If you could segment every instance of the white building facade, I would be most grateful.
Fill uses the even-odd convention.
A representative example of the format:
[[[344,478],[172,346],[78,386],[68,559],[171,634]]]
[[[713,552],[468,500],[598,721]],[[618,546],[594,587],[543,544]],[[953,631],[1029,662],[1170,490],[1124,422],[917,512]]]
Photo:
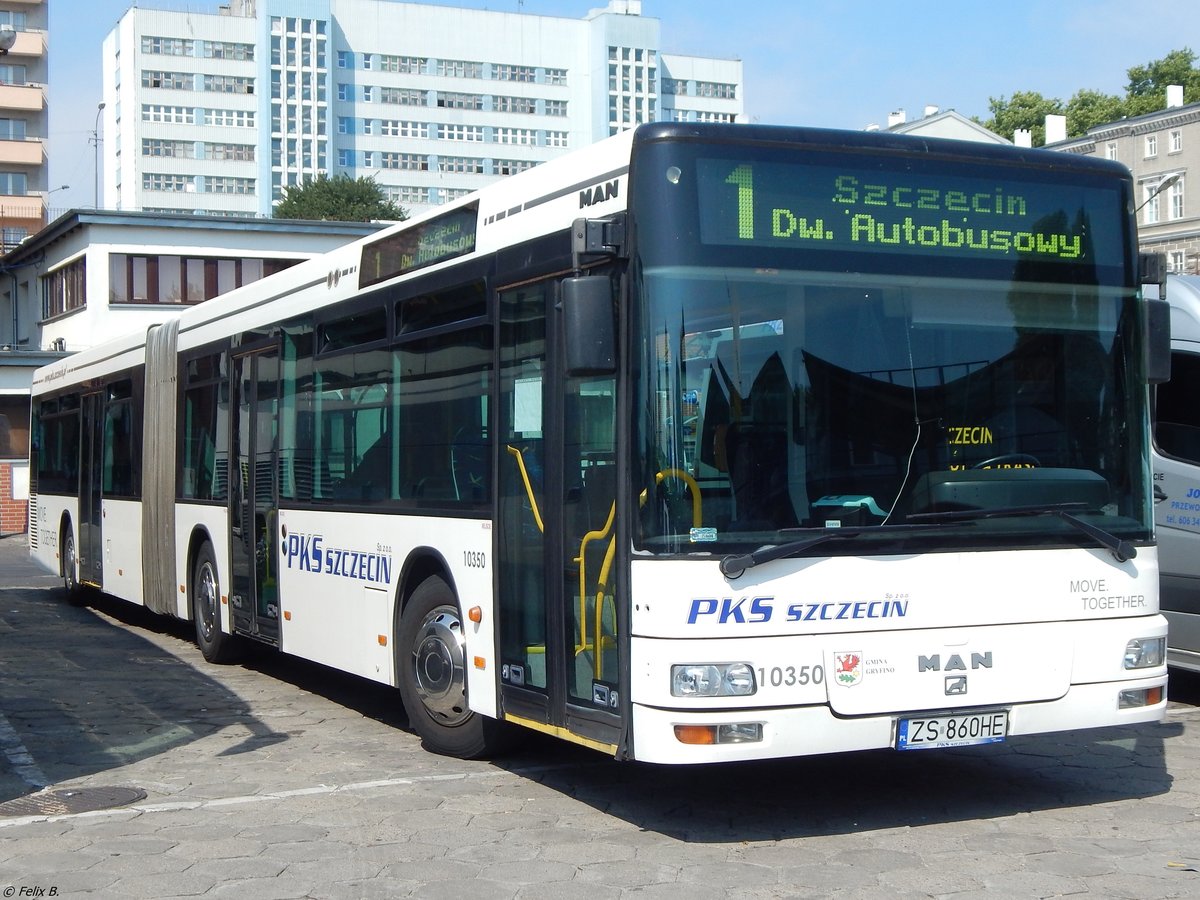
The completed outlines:
[[[1134,179],[1139,246],[1143,252],[1165,253],[1170,271],[1180,274],[1200,274],[1200,204],[1188,198],[1188,179],[1200,169],[1200,102],[1184,103],[1184,87],[1170,84],[1166,92],[1166,107],[1159,111],[1092,127],[1085,136],[1067,139],[1064,117],[1047,117],[1047,149],[1116,160],[1128,167]]]
[[[744,121],[743,72],[740,60],[671,55],[660,52],[660,20],[642,15],[641,0],[613,0],[579,20],[376,0],[235,0],[213,14],[131,8],[104,41],[104,206],[118,209],[222,215],[269,215],[284,189],[320,174],[374,177],[391,200],[416,213],[601,138],[649,121]]]

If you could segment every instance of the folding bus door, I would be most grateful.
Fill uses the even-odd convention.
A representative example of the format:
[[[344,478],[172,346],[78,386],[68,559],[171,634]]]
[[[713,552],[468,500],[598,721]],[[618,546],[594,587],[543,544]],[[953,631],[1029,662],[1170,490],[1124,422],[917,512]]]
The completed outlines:
[[[277,562],[279,362],[278,350],[273,346],[233,358],[232,446],[234,458],[230,479],[231,608],[234,630],[270,643],[279,643],[279,607]]]
[[[500,627],[502,708],[507,717],[609,751],[618,743],[623,685],[619,671],[618,615],[615,587],[617,490],[614,435],[615,379],[569,379],[564,376],[556,347],[546,336],[556,334],[558,278],[499,292],[500,363],[497,454],[498,520],[495,532]]]
[[[104,407],[103,393],[89,393],[82,396],[82,422],[80,448],[80,463],[79,578],[82,583],[103,587],[102,482]]]

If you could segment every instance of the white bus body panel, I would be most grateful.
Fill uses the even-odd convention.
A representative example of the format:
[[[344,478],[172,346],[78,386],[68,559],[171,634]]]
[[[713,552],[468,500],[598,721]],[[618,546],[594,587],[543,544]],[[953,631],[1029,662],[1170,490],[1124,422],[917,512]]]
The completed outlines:
[[[141,502],[134,500],[105,500],[101,504],[102,512],[101,529],[103,548],[102,588],[104,592],[139,605],[144,605],[142,561],[142,519]],[[148,536],[156,552],[169,555],[173,553],[173,548],[163,544],[161,536]]]
[[[994,708],[1009,710],[1009,735],[1161,719],[1166,705],[1117,711],[1117,693],[1141,685],[1166,686],[1166,666],[1133,671],[1122,668],[1127,641],[1166,635],[1167,622],[1158,613],[1158,569],[1153,548],[1143,548],[1135,559],[1119,564],[1107,550],[1073,549],[942,553],[905,557],[779,560],[751,570],[731,583],[720,574],[716,562],[635,560],[632,570],[633,595],[630,694],[634,711],[635,757],[650,762],[695,762],[762,758],[894,746],[896,716],[907,712]],[[684,698],[671,696],[671,665],[748,663],[755,672],[757,691],[750,697]],[[675,724],[763,723],[763,742],[712,746],[683,745],[674,736]]]
[[[1158,613],[1158,566],[1154,548],[1140,548],[1136,557],[1119,564],[1106,548],[1089,548],[935,553],[870,558],[854,557],[784,559],[764,564],[731,581],[720,574],[717,560],[635,560],[632,565],[632,633],[636,636],[675,638],[711,638],[880,631],[1116,618]]]
[[[32,555],[34,560],[50,573],[58,576],[62,575],[60,557],[62,535],[59,530],[65,513],[69,518],[76,547],[78,547],[78,502],[76,498],[50,494],[38,494],[36,498],[37,508],[37,529],[36,544],[31,539]]]
[[[678,764],[739,761],[895,747],[897,716],[891,715],[840,718],[826,706],[809,706],[765,711],[693,713],[634,704],[632,714],[633,730],[636,736],[635,758],[644,762]],[[1008,711],[1008,737],[1163,721],[1167,701],[1152,706],[1117,710],[1114,684],[1075,684],[1064,698],[1050,702],[1012,705]],[[760,742],[713,745],[685,745],[674,737],[674,725],[713,725],[756,722],[763,724],[763,738]],[[1151,669],[1149,674],[1119,683],[1119,690],[1141,690],[1166,686],[1166,675]]]
[[[491,520],[357,514],[304,510],[279,510],[281,647],[285,652],[394,686],[395,602],[405,563],[415,549],[432,548],[443,562],[457,596],[466,639],[468,693],[472,710],[495,717],[497,713],[495,680],[496,661],[491,560]],[[465,617],[471,607],[480,607],[483,621],[474,624]]]
[[[175,616],[184,619],[191,619],[191,612],[189,608],[192,573],[189,568],[188,552],[192,535],[197,532],[205,534],[213,547],[217,570],[218,586],[221,595],[220,614],[220,627],[223,632],[232,633],[232,625],[227,600],[231,583],[228,541],[229,530],[227,507],[210,504],[175,503],[175,564],[176,580],[179,587],[175,601]]]
[[[1187,606],[1197,607],[1196,598],[1200,591],[1200,466],[1186,460],[1163,456],[1155,448],[1153,454],[1154,479],[1156,487],[1167,497],[1155,504],[1155,516],[1163,592],[1168,601],[1165,606],[1177,608],[1181,604],[1173,598],[1183,598]],[[1173,353],[1200,355],[1200,277],[1171,275],[1168,279],[1167,299],[1171,306],[1171,343]],[[1169,608],[1164,614],[1170,623],[1169,654],[1171,664],[1200,672],[1200,614],[1184,612]],[[1200,404],[1200,385],[1194,385],[1196,402]]]

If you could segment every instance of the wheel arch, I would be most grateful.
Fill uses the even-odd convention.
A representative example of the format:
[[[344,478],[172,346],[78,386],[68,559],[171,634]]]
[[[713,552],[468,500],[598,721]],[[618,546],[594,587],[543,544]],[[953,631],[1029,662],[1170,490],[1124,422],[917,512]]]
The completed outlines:
[[[59,577],[65,577],[65,562],[63,550],[67,536],[70,535],[78,554],[78,541],[73,529],[74,520],[70,510],[65,510],[60,514],[58,536],[58,545],[56,549],[59,565]]]
[[[400,661],[397,655],[400,651],[399,640],[401,617],[413,593],[420,584],[429,578],[435,576],[441,577],[450,588],[459,603],[459,594],[448,564],[443,554],[436,549],[428,546],[422,546],[413,549],[406,558],[398,578],[392,617],[393,668],[392,677],[393,685],[398,687],[400,675],[399,669]]]
[[[217,555],[217,545],[212,539],[208,529],[205,525],[195,525],[189,535],[185,561],[184,582],[186,586],[186,619],[190,621],[194,620],[194,612],[191,594],[193,588],[192,581],[197,557],[201,547],[208,543],[213,549],[214,560],[217,564],[218,574],[220,573],[220,561]]]
[[[413,548],[406,558],[397,581],[397,590],[393,613],[393,629],[397,628],[404,609],[416,588],[430,576],[439,576],[444,579],[458,599],[458,591],[448,563],[442,553],[436,549],[428,546]]]

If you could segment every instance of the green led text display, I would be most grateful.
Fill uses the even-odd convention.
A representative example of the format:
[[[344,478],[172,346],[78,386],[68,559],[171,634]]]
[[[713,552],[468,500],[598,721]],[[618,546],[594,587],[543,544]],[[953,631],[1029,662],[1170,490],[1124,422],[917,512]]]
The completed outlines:
[[[1116,189],[1051,180],[1020,180],[1020,168],[994,166],[990,172],[976,166],[978,174],[918,172],[905,168],[906,157],[895,157],[895,169],[782,163],[769,161],[697,159],[697,180],[702,244],[785,248],[1040,261],[1078,265],[1120,261],[1123,250],[1121,207]]]
[[[360,287],[372,284],[418,269],[473,252],[475,248],[477,208],[474,204],[455,210],[366,244],[363,249],[360,265]]]

